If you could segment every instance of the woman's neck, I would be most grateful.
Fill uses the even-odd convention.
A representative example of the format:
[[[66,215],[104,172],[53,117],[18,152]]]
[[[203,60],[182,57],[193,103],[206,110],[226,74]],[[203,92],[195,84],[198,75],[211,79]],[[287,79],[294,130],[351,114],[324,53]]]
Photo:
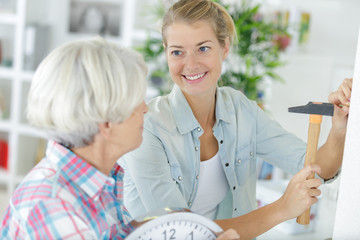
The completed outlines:
[[[112,156],[113,152],[111,148],[111,144],[107,144],[98,134],[94,136],[94,141],[90,144],[84,147],[76,148],[71,149],[76,155],[80,157],[85,161],[103,173],[108,176],[119,158],[118,156]]]
[[[202,127],[204,129],[208,127],[212,128],[215,123],[216,120],[215,115],[215,106],[216,100],[215,91],[213,94],[197,96],[191,96],[184,94],[190,106],[195,117],[198,121]]]

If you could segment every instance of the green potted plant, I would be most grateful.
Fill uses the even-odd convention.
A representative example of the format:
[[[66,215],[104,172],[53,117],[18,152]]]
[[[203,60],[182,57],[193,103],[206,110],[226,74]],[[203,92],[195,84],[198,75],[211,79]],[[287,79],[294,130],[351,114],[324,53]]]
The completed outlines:
[[[283,64],[280,60],[280,53],[288,45],[290,38],[285,26],[281,26],[273,21],[268,21],[259,13],[260,5],[253,6],[250,1],[243,1],[239,4],[226,5],[220,0],[214,0],[222,5],[228,10],[234,21],[238,38],[238,42],[232,50],[230,57],[225,62],[225,70],[222,75],[219,85],[224,86],[229,86],[243,91],[248,98],[255,100],[259,100],[263,94],[259,84],[266,78],[277,81],[282,81],[281,77],[275,73],[275,69]],[[144,45],[136,49],[144,55],[146,61],[150,64],[150,70],[151,82],[159,89],[160,94],[167,93],[170,89],[171,84],[168,83],[169,76],[164,54],[161,36],[159,34],[155,36],[149,36]],[[159,6],[156,11],[160,19],[164,11]]]

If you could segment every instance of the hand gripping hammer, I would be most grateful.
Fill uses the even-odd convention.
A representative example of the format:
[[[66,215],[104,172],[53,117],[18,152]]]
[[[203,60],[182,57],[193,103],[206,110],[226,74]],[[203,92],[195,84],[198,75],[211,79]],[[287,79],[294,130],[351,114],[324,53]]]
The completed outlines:
[[[313,102],[309,102],[307,105],[287,108],[289,112],[308,114],[310,114],[309,121],[308,137],[307,148],[304,166],[316,162],[316,155],[318,146],[318,142],[320,131],[320,127],[322,120],[322,116],[325,115],[329,116],[333,116],[334,109],[334,105],[329,103]],[[297,223],[305,225],[309,224],[310,220],[310,207],[301,215],[297,217]],[[307,179],[313,179],[315,174],[313,173],[309,175]]]

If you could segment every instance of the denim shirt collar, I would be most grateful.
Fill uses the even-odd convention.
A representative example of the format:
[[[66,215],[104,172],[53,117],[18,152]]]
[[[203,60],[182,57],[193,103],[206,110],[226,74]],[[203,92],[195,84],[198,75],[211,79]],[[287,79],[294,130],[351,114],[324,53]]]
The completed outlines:
[[[174,117],[174,120],[178,129],[181,134],[184,134],[191,131],[200,126],[200,125],[194,115],[191,108],[186,99],[180,88],[175,84],[169,96],[169,101],[171,108],[172,113]],[[217,87],[216,92],[216,108],[215,112],[216,116],[216,121],[215,126],[217,126],[220,120],[230,123],[231,119],[227,111],[227,107],[220,90]]]
[[[232,112],[233,112],[233,107],[229,100],[225,99],[223,94],[219,87],[217,87],[216,92],[216,107],[215,111],[216,117],[216,125],[218,124],[220,120],[221,120],[227,123],[231,123],[235,121],[230,120],[232,119],[229,113]]]

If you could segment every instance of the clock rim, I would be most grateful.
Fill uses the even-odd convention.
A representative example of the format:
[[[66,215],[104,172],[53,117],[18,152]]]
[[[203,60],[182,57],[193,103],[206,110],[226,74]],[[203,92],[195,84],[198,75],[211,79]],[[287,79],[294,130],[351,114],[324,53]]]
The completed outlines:
[[[201,225],[209,229],[216,237],[219,233],[223,232],[223,229],[217,224],[213,221],[201,215],[191,212],[170,212],[170,213],[158,217],[154,216],[154,219],[151,220],[146,222],[142,225],[135,229],[134,231],[130,233],[126,239],[127,240],[137,239],[143,234],[153,228],[161,224],[165,223],[169,221],[187,221],[196,223]]]

